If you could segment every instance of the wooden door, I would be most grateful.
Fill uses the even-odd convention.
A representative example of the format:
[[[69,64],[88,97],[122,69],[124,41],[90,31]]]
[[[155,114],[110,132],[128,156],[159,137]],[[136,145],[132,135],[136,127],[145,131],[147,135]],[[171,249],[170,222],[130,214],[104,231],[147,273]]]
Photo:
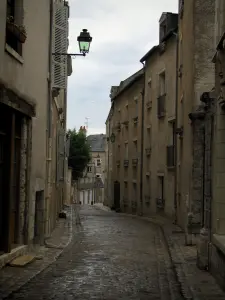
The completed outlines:
[[[21,124],[22,116],[18,113],[3,104],[0,104],[0,175],[0,251],[10,252],[13,246],[17,242],[19,223],[19,201],[20,163],[19,165],[20,157],[20,148]]]
[[[12,119],[10,113],[10,109],[5,105],[0,103],[0,251],[6,252],[10,252],[10,240],[9,236],[10,204],[10,171],[11,173],[10,164],[10,141],[11,123]]]
[[[0,253],[4,251],[4,208],[5,190],[5,184],[4,180],[5,174],[5,132],[0,127]]]
[[[11,244],[14,245],[18,243],[19,233],[19,214],[20,192],[20,167],[21,145],[21,116],[18,114],[15,115],[14,144],[14,149],[12,165],[13,172],[12,179],[12,197],[11,218],[11,222],[10,226],[11,234],[10,232],[11,238]]]

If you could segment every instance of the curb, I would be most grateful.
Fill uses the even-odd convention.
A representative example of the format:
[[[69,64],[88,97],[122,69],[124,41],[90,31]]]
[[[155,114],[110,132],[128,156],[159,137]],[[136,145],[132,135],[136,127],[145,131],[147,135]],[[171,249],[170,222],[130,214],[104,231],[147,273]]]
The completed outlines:
[[[73,235],[73,208],[71,205],[70,210],[71,214],[69,230],[69,236],[68,241],[64,247],[62,248],[55,248],[59,250],[60,250],[54,257],[52,261],[41,268],[34,274],[25,282],[20,285],[18,285],[15,289],[11,290],[8,294],[6,294],[2,297],[0,297],[1,300],[3,300],[9,297],[19,290],[37,276],[54,263],[57,259],[69,245],[71,243]],[[51,248],[53,247],[48,247],[48,245],[46,245],[46,248]]]

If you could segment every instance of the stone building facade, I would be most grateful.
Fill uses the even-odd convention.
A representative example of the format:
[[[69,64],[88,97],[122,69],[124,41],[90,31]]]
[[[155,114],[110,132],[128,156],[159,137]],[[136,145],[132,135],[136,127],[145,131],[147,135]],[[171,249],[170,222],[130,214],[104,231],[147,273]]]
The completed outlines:
[[[145,85],[143,117],[144,122],[143,131],[143,171],[142,181],[143,179],[142,211],[144,215],[148,215],[152,213],[163,213],[174,219],[175,215],[174,195],[175,193],[175,152],[176,98],[176,75],[177,53],[177,37],[178,15],[170,13],[163,13],[160,19],[159,24],[160,33],[158,45],[153,47],[140,61],[145,64]],[[163,30],[164,26],[167,29]]]
[[[142,69],[120,83],[119,87],[111,90],[111,102],[112,104],[110,114],[107,121],[108,125],[107,132],[109,135],[107,140],[109,149],[108,156],[108,166],[109,168],[107,176],[108,182],[108,193],[111,193],[111,199],[108,198],[110,207],[121,211],[133,213],[141,213],[140,192],[140,181],[141,169],[140,165],[141,159],[141,139],[142,117],[142,97],[144,82],[144,71]]]
[[[105,157],[106,161],[105,166],[105,175],[104,196],[104,205],[111,207],[113,206],[113,175],[112,177],[113,170],[113,166],[112,162],[113,158],[113,144],[110,139],[113,132],[113,126],[114,128],[113,119],[113,113],[114,111],[113,106],[110,109],[108,116],[105,123],[106,125],[106,134],[105,153]],[[110,89],[115,91],[115,86]]]
[[[89,205],[94,204],[95,198],[95,194],[94,185],[96,177],[96,171],[95,164],[91,162],[87,165],[87,167],[83,173],[83,177],[78,179],[77,186],[77,203],[79,203],[82,205]]]
[[[143,180],[143,192],[139,191],[137,209],[132,209],[134,191],[128,192],[126,211],[146,214],[160,212],[158,204],[164,204],[164,212],[175,220],[184,230],[186,244],[197,244],[197,264],[199,268],[210,271],[217,279],[221,286],[225,289],[225,202],[224,198],[225,190],[225,55],[225,0],[179,0],[178,31],[174,30],[167,36],[166,43],[162,43],[161,36],[165,31],[164,21],[172,14],[163,14],[160,20],[160,24],[163,28],[160,32],[160,42],[147,53],[140,61],[145,63],[143,72],[145,78],[143,115],[138,115],[138,120],[143,118],[144,126],[140,129],[138,143],[143,145],[143,176],[139,178]],[[124,182],[126,182],[126,173],[120,170],[121,162],[125,155],[123,151],[119,152],[118,146],[126,142],[125,135],[120,136],[119,122],[123,120],[126,104],[126,92],[120,94],[120,88],[113,87],[117,94],[111,97],[112,103],[109,115],[106,122],[106,129],[108,140],[108,160],[107,167],[108,193],[112,193],[114,198],[111,202],[107,199],[110,205],[117,203],[115,194],[117,190],[120,208],[124,210]],[[160,94],[159,75],[165,73],[164,84],[165,90]],[[160,117],[159,103],[163,95],[166,103]],[[158,177],[163,178],[164,192],[158,189]],[[128,79],[127,85],[135,90],[136,81],[132,81],[132,77]],[[173,149],[173,164],[168,164],[170,156],[168,149]],[[130,142],[129,152],[134,153],[135,146]],[[130,103],[135,96],[135,92],[129,95]],[[114,182],[119,182],[118,189],[115,189]],[[126,90],[126,84],[119,85]],[[134,183],[129,179],[129,185]],[[127,177],[132,179],[132,174]],[[156,200],[166,200],[160,202]]]
[[[204,92],[210,92],[214,86],[214,65],[211,60],[214,54],[214,47],[213,43],[214,37],[215,5],[215,1],[207,0],[191,0],[189,1],[180,1],[179,10],[179,44],[178,67],[178,88],[177,111],[177,124],[176,128],[177,134],[177,148],[176,163],[177,181],[176,186],[177,190],[176,197],[178,224],[186,231],[186,244],[192,243],[192,234],[199,234],[201,226],[201,221],[202,199],[204,184],[202,179],[203,165],[202,154],[200,145],[201,132],[202,128],[198,121],[193,123],[190,117],[190,113],[194,113],[200,109],[201,97]]]
[[[67,40],[68,34],[66,24],[68,20],[68,9],[67,2],[49,0],[31,1],[21,0],[16,2],[3,0],[0,4],[0,25],[1,29],[0,38],[0,254],[1,264],[27,250],[27,245],[36,241],[42,243],[48,231],[48,216],[51,212],[48,199],[49,194],[47,186],[51,181],[48,163],[51,159],[50,153],[52,138],[52,129],[53,122],[51,105],[57,72],[53,72],[54,62],[52,58],[53,48],[56,38],[53,34],[57,24],[56,18],[58,13],[66,26],[62,37]],[[40,24],[40,14],[42,19]]]
[[[90,144],[91,156],[91,162],[95,169],[95,174],[94,193],[94,203],[103,203],[104,201],[104,191],[105,179],[106,157],[105,147],[106,141],[106,135],[104,134],[98,134],[94,135],[89,135],[87,138],[88,143]]]
[[[215,0],[215,24],[214,55],[213,62],[215,65],[215,87],[211,93],[204,93],[202,99],[205,105],[205,116],[202,122],[205,134],[204,145],[205,158],[204,179],[204,194],[201,213],[202,221],[199,241],[198,242],[198,254],[197,263],[200,268],[209,270],[216,278],[221,286],[225,289],[225,241],[224,194],[225,154],[224,142],[225,140],[225,124],[224,120],[225,112],[225,91],[224,87],[225,69],[225,19],[225,1]]]
[[[78,197],[78,202],[81,204],[88,204],[90,205],[96,203],[104,203],[104,195],[105,177],[106,155],[105,149],[106,137],[104,134],[97,134],[95,135],[91,135],[87,136],[87,141],[90,146],[91,159],[86,168],[83,174],[83,177],[78,180],[78,191],[77,189]]]
[[[177,53],[177,37],[178,15],[170,13],[163,13],[159,22],[160,35],[159,40],[159,45],[153,47],[141,60],[145,67],[120,83],[118,87],[111,87],[111,108],[106,122],[107,144],[107,187],[108,195],[106,200],[108,205],[125,212],[143,215],[149,215],[153,213],[163,213],[172,218],[175,214],[174,202],[175,186],[175,127],[176,105],[176,75]]]

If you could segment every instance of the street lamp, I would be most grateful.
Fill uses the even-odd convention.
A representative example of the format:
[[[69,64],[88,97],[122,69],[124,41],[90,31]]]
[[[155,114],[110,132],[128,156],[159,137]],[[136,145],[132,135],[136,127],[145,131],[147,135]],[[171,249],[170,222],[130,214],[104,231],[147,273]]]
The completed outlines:
[[[77,38],[78,44],[79,42],[80,53],[85,56],[87,52],[88,53],[89,51],[91,41],[92,43],[92,38],[89,33],[87,29],[83,29],[83,30]]]
[[[52,55],[59,56],[86,56],[87,53],[89,53],[90,45],[90,44],[92,41],[92,36],[91,38],[90,34],[87,29],[83,29],[79,36],[78,35],[77,40],[79,44],[80,53],[63,53],[55,52],[57,53],[52,53]]]

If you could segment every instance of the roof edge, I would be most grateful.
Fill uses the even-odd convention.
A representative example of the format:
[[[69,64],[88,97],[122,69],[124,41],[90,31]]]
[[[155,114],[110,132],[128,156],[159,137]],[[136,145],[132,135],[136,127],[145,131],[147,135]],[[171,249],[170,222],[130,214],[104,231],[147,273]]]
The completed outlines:
[[[143,68],[141,69],[123,81],[124,83],[124,81],[130,79],[128,78],[133,78],[127,83],[129,84],[125,84],[125,85],[121,90],[119,89],[117,93],[115,95],[111,100],[114,100],[126,90],[137,80],[144,75],[144,70]]]
[[[159,49],[160,45],[156,45],[152,47],[140,60],[141,63],[145,62],[149,57],[150,56],[154,54],[156,50],[157,51]],[[176,35],[174,34],[178,32],[178,27],[171,29],[162,40],[161,43],[162,43],[168,40],[172,37]]]

